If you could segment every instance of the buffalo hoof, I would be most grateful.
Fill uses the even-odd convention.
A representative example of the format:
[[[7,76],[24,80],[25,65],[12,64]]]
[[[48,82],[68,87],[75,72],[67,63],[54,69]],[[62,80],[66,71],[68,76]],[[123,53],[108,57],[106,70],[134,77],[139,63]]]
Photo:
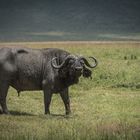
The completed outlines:
[[[65,118],[68,119],[73,118],[73,114],[71,112],[67,114],[66,113]]]
[[[8,111],[3,111],[2,113],[6,115],[10,115],[10,112]]]
[[[0,115],[4,114],[5,115],[10,115],[10,112],[2,112],[0,109]]]
[[[50,115],[50,111],[48,111],[44,113],[46,114],[44,115]]]
[[[0,114],[4,114],[3,113],[0,109]]]
[[[67,114],[65,115],[71,115],[71,111],[69,111],[65,113]]]

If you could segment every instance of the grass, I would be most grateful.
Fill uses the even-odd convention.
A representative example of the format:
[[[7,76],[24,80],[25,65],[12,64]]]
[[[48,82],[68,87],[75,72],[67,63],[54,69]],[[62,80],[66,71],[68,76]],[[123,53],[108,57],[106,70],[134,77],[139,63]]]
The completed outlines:
[[[76,54],[80,54],[85,56],[89,56],[93,55],[98,59],[99,63],[98,67],[93,70],[93,80],[81,78],[79,84],[75,85],[70,88],[71,103],[72,115],[68,116],[64,116],[64,108],[63,104],[59,95],[54,95],[52,100],[51,107],[51,115],[44,115],[43,95],[41,91],[39,92],[25,92],[21,93],[20,98],[14,89],[10,88],[7,100],[9,109],[12,114],[8,116],[4,115],[0,115],[0,139],[3,140],[47,140],[86,140],[131,140],[140,140],[140,78],[139,74],[140,66],[140,43],[47,43],[20,43],[23,45],[30,47],[36,48],[53,47],[57,47],[62,48]],[[1,45],[7,45],[6,43]]]

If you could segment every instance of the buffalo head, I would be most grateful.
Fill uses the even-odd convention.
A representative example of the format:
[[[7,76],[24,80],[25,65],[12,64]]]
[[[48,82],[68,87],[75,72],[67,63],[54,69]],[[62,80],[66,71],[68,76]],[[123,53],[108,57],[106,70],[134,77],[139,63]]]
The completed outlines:
[[[60,76],[64,78],[67,78],[72,81],[70,82],[77,83],[78,81],[78,79],[82,74],[84,78],[85,76],[86,78],[91,77],[92,71],[86,67],[93,68],[95,68],[97,66],[97,62],[96,58],[92,57],[88,57],[93,61],[94,61],[91,65],[85,57],[84,57],[72,55],[68,55],[60,64],[59,62],[59,58],[56,57],[52,59],[51,63],[53,67],[54,68],[59,70]]]

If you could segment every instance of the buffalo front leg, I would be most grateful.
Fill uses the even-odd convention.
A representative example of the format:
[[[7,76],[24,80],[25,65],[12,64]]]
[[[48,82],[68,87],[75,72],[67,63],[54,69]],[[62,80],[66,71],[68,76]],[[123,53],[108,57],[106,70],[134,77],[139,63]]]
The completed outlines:
[[[2,84],[0,81],[0,104],[2,108],[2,113],[6,114],[10,114],[7,107],[6,100],[8,90],[9,86],[8,84],[4,82]]]
[[[67,88],[61,92],[60,91],[60,95],[64,103],[66,112],[66,115],[69,115],[71,113],[70,106],[70,101],[68,92],[68,88]]]
[[[44,102],[45,110],[45,114],[50,114],[50,109],[49,111],[50,103],[51,103],[52,93],[50,91],[44,90]]]

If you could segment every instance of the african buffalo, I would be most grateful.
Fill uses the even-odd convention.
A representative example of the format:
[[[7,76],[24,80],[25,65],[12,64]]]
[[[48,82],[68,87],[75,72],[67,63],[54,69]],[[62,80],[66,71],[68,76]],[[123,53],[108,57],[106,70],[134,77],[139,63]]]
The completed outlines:
[[[89,63],[85,57],[79,56],[71,54],[68,52],[60,49],[52,48],[42,49],[20,48],[15,48],[5,47],[0,49],[0,102],[2,109],[2,113],[9,114],[9,112],[7,108],[6,99],[7,94],[9,86],[11,86],[16,89],[18,93],[22,91],[26,91],[26,90],[30,91],[35,90],[43,90],[44,94],[45,115],[50,113],[49,109],[50,101],[51,103],[51,98],[53,93],[60,93],[60,97],[61,96],[65,106],[66,114],[68,114],[71,112],[70,107],[70,102],[68,92],[68,87],[71,85],[78,83],[79,79],[80,76],[83,75],[83,77],[91,77],[92,72],[87,67],[91,68],[95,68],[97,65],[97,61],[94,57],[90,57],[90,59],[95,62],[92,64]]]

